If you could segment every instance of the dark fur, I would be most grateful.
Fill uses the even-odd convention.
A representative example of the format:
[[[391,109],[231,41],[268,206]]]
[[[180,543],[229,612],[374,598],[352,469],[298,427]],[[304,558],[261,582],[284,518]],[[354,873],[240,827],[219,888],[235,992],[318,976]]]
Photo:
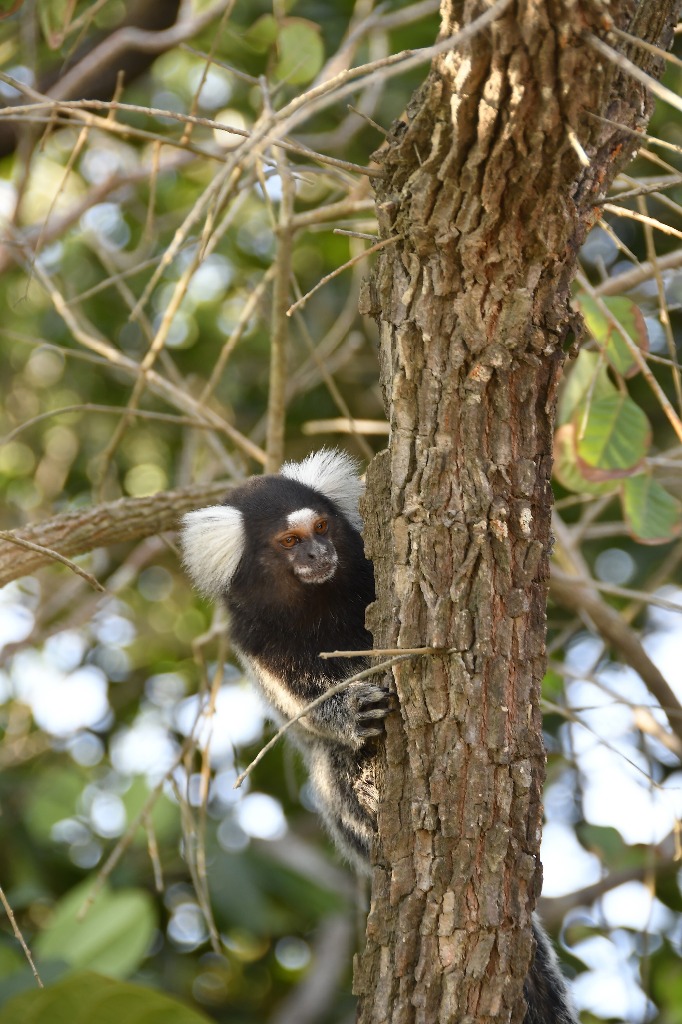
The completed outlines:
[[[240,510],[245,524],[245,543],[241,560],[224,593],[231,620],[231,640],[282,721],[293,717],[292,707],[302,707],[339,681],[365,668],[368,659],[320,659],[320,651],[367,649],[373,641],[365,626],[365,608],[375,598],[372,565],[366,558],[360,534],[331,499],[309,486],[278,476],[257,477],[230,493],[227,504]],[[389,708],[387,692],[373,682],[356,682],[303,717],[288,731],[307,762],[320,812],[337,846],[360,871],[367,871],[376,822],[377,793],[375,775],[379,737]],[[328,519],[328,539],[339,556],[334,578],[320,584],[302,582],[294,573],[290,557],[272,538],[287,529],[287,515],[306,507]],[[528,1010],[523,1024],[575,1024],[576,1019],[551,944],[536,917],[533,924],[537,949],[524,989]]]
[[[358,671],[366,663],[345,659],[319,659],[319,652],[340,649],[364,649],[372,646],[372,639],[364,624],[365,608],[374,598],[374,582],[372,566],[365,556],[361,537],[331,501],[313,490],[295,481],[273,476],[253,479],[230,495],[229,504],[241,511],[248,526],[244,555],[225,597],[231,617],[231,638],[237,648],[248,656],[257,657],[297,695],[308,701],[321,694],[326,686]],[[340,557],[333,580],[322,584],[304,584],[287,568],[285,554],[270,543],[273,535],[286,529],[286,519],[290,511],[309,506],[329,519],[329,538]]]
[[[306,705],[330,687],[368,666],[367,659],[320,659],[321,651],[366,649],[373,643],[364,623],[366,605],[375,598],[372,564],[365,557],[361,536],[332,501],[303,484],[280,477],[257,477],[230,495],[229,504],[239,509],[248,525],[244,554],[225,597],[231,620],[231,639],[243,660],[253,668],[254,661],[278,679],[287,692]],[[362,868],[375,827],[376,793],[366,781],[375,751],[375,736],[382,730],[379,721],[388,711],[387,693],[372,682],[358,683],[316,708],[289,731],[308,764],[318,807],[335,842],[357,866]],[[308,507],[328,518],[328,538],[339,556],[334,578],[323,584],[305,584],[290,569],[286,553],[270,542],[273,536],[286,529],[288,513]],[[289,717],[277,694],[264,686],[265,694],[283,720]],[[335,782],[331,795],[321,783],[327,777]]]

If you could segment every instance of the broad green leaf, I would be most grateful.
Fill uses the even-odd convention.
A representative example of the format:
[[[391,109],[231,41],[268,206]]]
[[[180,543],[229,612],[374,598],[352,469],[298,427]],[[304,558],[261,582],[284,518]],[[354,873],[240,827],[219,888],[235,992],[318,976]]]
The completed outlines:
[[[658,1020],[665,1020],[665,1024],[682,1024],[682,977],[679,970],[679,955],[675,948],[671,949],[668,943],[664,942],[649,959],[649,971],[650,997],[655,1001],[656,1007],[663,1011]]]
[[[665,905],[677,913],[682,913],[682,895],[678,883],[678,872],[662,872],[656,876],[656,895]]]
[[[227,920],[233,925],[247,929],[257,936],[267,935],[291,925],[288,908],[271,900],[254,875],[254,859],[238,854],[226,854],[221,851],[213,860],[208,873],[211,894],[211,904],[218,918]],[[225,879],[230,879],[229,884],[225,884]]]
[[[607,863],[641,863],[642,857],[641,851],[631,851],[616,828],[609,826],[595,825],[583,822],[576,829],[577,834],[583,846],[589,851],[595,853]]]
[[[622,500],[625,521],[634,538],[641,543],[646,544],[664,543],[679,535],[681,526],[682,508],[679,501],[667,492],[651,475],[645,473],[630,477],[622,483]]]
[[[264,14],[259,18],[243,33],[242,38],[255,52],[262,53],[267,52],[277,39],[277,20],[270,14]]]
[[[47,988],[23,993],[8,1002],[0,1011],[0,1024],[95,1024],[210,1024],[209,1017],[155,990],[131,983],[118,981],[87,971],[78,972]]]
[[[77,813],[78,802],[87,783],[87,779],[82,771],[75,766],[53,768],[52,770],[43,772],[33,780],[24,817],[28,828],[35,839],[42,843],[49,840],[52,827],[61,820],[74,817]]]
[[[576,427],[571,423],[566,423],[556,431],[554,439],[554,474],[559,483],[568,490],[581,494],[591,494],[600,495],[615,491],[616,485],[611,481],[596,482],[584,476],[577,458]]]
[[[164,842],[179,834],[180,826],[177,811],[177,806],[172,804],[166,796],[161,794],[154,803],[150,815],[153,828],[158,842]],[[130,786],[121,797],[125,807],[128,823],[135,819],[150,796],[150,790],[144,776],[136,776]],[[141,825],[133,839],[133,844],[147,846],[148,840],[147,830]]]
[[[585,409],[577,408],[574,418],[577,434],[577,452],[583,474],[594,480],[601,480],[630,475],[641,463],[645,456],[651,440],[651,429],[647,417],[637,404],[625,394],[617,392],[602,398],[596,398],[589,402]]]
[[[554,703],[558,703],[562,699],[565,692],[565,680],[559,673],[553,670],[549,669],[545,674],[542,681],[542,696],[544,700]],[[547,711],[551,714],[553,712]]]
[[[26,961],[17,943],[13,945],[0,945],[0,980],[19,971],[26,965]]]
[[[134,971],[142,961],[148,948],[157,923],[153,901],[145,891],[140,889],[114,890],[107,888],[102,890],[82,921],[77,921],[77,915],[92,887],[93,881],[88,879],[70,891],[59,901],[47,926],[34,943],[35,950],[39,957],[50,959],[61,959],[76,968],[90,968],[115,977],[125,977]]]
[[[275,77],[290,84],[302,84],[310,82],[321,68],[324,58],[324,47],[319,26],[308,20],[300,18],[288,18],[282,26],[277,39],[278,61],[274,70]]]
[[[594,340],[604,352],[614,369],[625,378],[635,375],[639,369],[630,347],[617,328],[604,313],[597,302],[588,295],[581,294],[576,302],[582,312],[588,329]],[[603,303],[629,336],[642,351],[648,351],[648,334],[643,314],[637,305],[628,298],[618,296],[605,298]]]
[[[571,420],[577,408],[585,403],[589,398],[594,399],[618,393],[616,387],[609,378],[604,357],[599,353],[581,350],[566,377],[562,387],[558,405],[557,423],[561,425]]]

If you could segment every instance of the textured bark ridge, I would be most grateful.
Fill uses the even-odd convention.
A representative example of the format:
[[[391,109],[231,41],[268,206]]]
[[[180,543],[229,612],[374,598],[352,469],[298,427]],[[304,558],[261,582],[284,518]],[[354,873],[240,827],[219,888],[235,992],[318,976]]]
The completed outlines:
[[[385,176],[375,186],[382,233],[396,242],[383,250],[363,305],[380,323],[382,380],[391,428],[391,447],[370,466],[365,538],[375,565],[379,596],[368,617],[378,647],[439,647],[453,652],[397,665],[395,677],[401,712],[389,721],[379,847],[365,951],[357,966],[355,984],[362,1024],[519,1022],[523,1017],[522,985],[531,957],[530,914],[540,889],[539,849],[544,762],[539,696],[545,665],[545,615],[550,547],[551,459],[555,395],[566,347],[574,335],[568,290],[581,244],[612,177],[634,151],[633,135],[589,116],[593,112],[632,129],[642,129],[651,110],[646,92],[589,48],[587,33],[603,36],[611,18],[620,26],[665,46],[670,42],[674,3],[660,0],[635,5],[530,1],[511,6],[501,20],[466,47],[442,56],[378,157]],[[478,3],[443,1],[443,33],[452,34],[482,11]],[[627,53],[651,73],[661,73],[642,50]]]

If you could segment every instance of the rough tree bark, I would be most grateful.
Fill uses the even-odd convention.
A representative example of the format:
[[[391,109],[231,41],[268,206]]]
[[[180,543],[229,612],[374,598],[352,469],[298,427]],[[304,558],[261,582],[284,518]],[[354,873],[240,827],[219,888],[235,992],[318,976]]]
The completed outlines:
[[[591,0],[517,0],[487,32],[440,58],[377,158],[385,176],[375,183],[382,235],[397,240],[382,252],[363,305],[380,323],[382,379],[391,431],[390,448],[370,466],[365,512],[367,545],[375,564],[379,595],[369,619],[377,648],[435,646],[452,652],[396,666],[395,681],[401,712],[388,723],[379,845],[365,950],[355,970],[360,1024],[520,1021],[524,1015],[522,985],[531,957],[530,916],[540,889],[539,849],[544,765],[539,698],[545,663],[545,615],[550,547],[550,478],[555,395],[566,348],[575,330],[568,297],[578,252],[611,179],[635,151],[636,139],[617,125],[641,130],[652,109],[646,90],[594,51],[589,34],[607,38],[610,22],[648,41],[670,45],[677,0],[601,3]],[[442,0],[442,33],[453,34],[483,11],[480,0]],[[657,77],[663,66],[640,48],[627,47],[626,55]]]

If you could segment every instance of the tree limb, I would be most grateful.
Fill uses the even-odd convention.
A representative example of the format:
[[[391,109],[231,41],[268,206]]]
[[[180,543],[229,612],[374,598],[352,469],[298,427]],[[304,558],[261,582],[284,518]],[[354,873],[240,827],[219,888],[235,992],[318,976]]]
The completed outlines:
[[[51,553],[17,546],[24,541],[57,551],[63,556],[75,556],[86,553],[96,548],[139,539],[176,528],[181,514],[225,495],[230,483],[224,482],[209,483],[138,498],[127,498],[65,513],[41,523],[19,528],[13,531],[14,543],[0,537],[0,586],[33,572],[54,560]]]

